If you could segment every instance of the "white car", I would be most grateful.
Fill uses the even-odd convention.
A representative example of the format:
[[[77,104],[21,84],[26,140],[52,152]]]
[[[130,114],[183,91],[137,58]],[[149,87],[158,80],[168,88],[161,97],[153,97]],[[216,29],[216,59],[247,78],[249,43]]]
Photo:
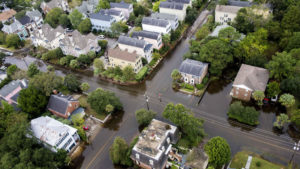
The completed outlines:
[[[12,56],[14,54],[11,52],[4,52],[5,55]]]
[[[98,35],[99,39],[104,39],[106,37],[103,35],[99,35],[99,37]]]

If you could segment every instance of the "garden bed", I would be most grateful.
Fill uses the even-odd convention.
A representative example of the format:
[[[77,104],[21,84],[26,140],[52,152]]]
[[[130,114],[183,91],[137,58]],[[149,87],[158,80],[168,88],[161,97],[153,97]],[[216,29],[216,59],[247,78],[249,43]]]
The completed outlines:
[[[202,97],[209,84],[210,80],[210,79],[206,76],[203,80],[201,84],[197,84],[193,85],[182,82],[183,83],[179,83],[175,86],[179,87],[177,89],[181,92],[188,94],[194,95],[197,96]]]

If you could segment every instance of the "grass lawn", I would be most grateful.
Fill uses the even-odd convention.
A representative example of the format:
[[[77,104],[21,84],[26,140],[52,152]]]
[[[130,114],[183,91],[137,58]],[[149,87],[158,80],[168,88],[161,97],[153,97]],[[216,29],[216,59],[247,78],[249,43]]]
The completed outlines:
[[[87,96],[82,95],[82,96],[79,97],[79,101],[82,108],[83,107],[85,108],[85,112],[90,115],[92,115],[97,118],[103,120],[105,119],[106,115],[107,114],[102,113],[104,114],[99,114],[93,110],[90,106],[87,101]]]
[[[0,47],[4,48],[13,52],[13,51],[17,50],[13,47],[9,47],[9,48],[5,45],[0,45]]]
[[[253,157],[252,160],[250,167],[250,169],[283,169],[287,168],[281,165],[272,163],[261,158],[259,155],[252,152],[244,151],[240,151],[242,152],[238,152],[233,158],[230,167],[233,168],[240,169],[246,166],[247,160],[249,155],[251,155]],[[259,163],[260,163],[260,166],[256,165]]]

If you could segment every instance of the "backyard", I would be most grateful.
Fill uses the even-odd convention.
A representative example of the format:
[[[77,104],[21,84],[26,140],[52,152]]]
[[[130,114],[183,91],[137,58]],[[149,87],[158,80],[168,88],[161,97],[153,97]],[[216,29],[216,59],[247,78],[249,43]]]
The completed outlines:
[[[106,116],[106,114],[102,113],[100,114],[95,111],[91,108],[89,103],[87,101],[87,96],[83,95],[79,97],[79,101],[82,108],[83,107],[85,108],[85,112],[89,115],[91,115],[101,120],[104,120]]]

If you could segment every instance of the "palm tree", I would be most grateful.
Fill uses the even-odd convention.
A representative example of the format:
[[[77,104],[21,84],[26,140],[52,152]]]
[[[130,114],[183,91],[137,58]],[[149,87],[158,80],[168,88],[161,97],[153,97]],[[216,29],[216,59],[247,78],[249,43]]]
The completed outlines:
[[[179,81],[181,78],[182,77],[180,71],[179,73],[178,69],[174,69],[171,74],[171,78],[175,81]]]
[[[262,102],[265,97],[265,95],[263,91],[255,91],[252,95],[253,98],[256,102],[257,100],[258,105],[261,105],[259,106],[263,105],[263,102]]]
[[[287,108],[288,108],[294,105],[295,103],[295,99],[293,95],[289,94],[284,94],[280,96],[279,102],[284,106]]]

